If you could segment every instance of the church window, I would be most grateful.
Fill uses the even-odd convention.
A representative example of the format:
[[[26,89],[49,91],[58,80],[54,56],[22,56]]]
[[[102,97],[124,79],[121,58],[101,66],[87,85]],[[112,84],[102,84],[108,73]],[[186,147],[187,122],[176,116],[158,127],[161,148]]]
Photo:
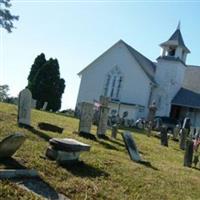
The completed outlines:
[[[108,74],[106,82],[104,91],[104,95],[107,96],[109,86],[110,82],[111,76]]]
[[[110,97],[114,100],[119,100],[120,92],[122,84],[122,75],[118,67],[116,65],[108,74],[106,77],[105,85],[104,90],[104,95]]]

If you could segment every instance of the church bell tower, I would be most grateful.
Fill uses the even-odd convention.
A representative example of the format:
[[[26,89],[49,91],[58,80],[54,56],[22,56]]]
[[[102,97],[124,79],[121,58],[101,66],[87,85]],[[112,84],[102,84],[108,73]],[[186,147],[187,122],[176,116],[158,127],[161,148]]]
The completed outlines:
[[[190,53],[190,51],[186,46],[184,43],[180,29],[180,22],[179,22],[176,30],[172,35],[167,41],[160,44],[161,50],[161,58],[172,59],[182,61],[184,63],[186,62],[186,58],[188,53]]]

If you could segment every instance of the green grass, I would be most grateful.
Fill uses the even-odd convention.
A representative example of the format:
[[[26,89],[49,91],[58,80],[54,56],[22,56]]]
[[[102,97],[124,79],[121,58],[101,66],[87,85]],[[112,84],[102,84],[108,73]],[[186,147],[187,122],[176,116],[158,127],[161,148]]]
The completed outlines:
[[[79,137],[74,133],[78,128],[78,121],[77,119],[40,111],[32,110],[32,124],[36,131],[32,132],[18,127],[16,122],[17,116],[17,110],[16,106],[7,104],[0,103],[0,139],[6,136],[10,133],[18,131],[23,133],[27,136],[27,140],[17,152],[14,157],[17,161],[26,167],[38,170],[42,179],[57,191],[72,199],[102,199],[125,200],[184,200],[200,200],[200,170],[183,167],[183,152],[179,149],[178,144],[170,140],[168,148],[160,145],[159,139],[152,137],[148,138],[145,134],[134,132],[133,135],[142,157],[150,162],[157,170],[135,163],[131,161],[120,135],[118,134],[117,139],[108,141],[100,140],[96,142]],[[73,138],[91,145],[91,151],[83,153],[80,158],[83,162],[76,166],[61,167],[55,162],[44,159],[45,152],[47,148],[49,137],[63,137]],[[17,187],[14,183],[7,181],[0,181],[0,199],[4,200],[15,199],[39,199],[30,193]],[[65,129],[63,134],[58,134],[51,132],[45,132],[38,129],[37,126],[38,122],[48,122],[62,127]],[[93,126],[92,131],[95,135],[96,127]],[[0,168],[5,168],[5,165],[0,164]],[[110,130],[107,135],[110,136]]]

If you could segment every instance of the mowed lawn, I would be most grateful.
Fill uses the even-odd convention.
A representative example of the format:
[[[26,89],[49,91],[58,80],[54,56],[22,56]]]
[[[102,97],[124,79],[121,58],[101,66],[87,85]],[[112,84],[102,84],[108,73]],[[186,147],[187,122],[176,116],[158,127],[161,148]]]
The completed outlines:
[[[0,137],[1,139],[13,132],[20,132],[25,134],[27,138],[25,142],[17,152],[14,157],[16,160],[27,168],[36,169],[39,173],[41,178],[58,192],[63,194],[72,199],[78,199],[82,200],[87,199],[139,200],[200,200],[200,170],[196,169],[183,167],[183,158],[184,152],[180,150],[178,144],[170,140],[168,148],[160,145],[159,139],[152,137],[148,137],[144,134],[133,131],[132,133],[142,157],[146,160],[150,161],[153,167],[151,168],[133,162],[130,159],[120,134],[119,133],[116,140],[104,140],[100,139],[96,142],[82,138],[72,132],[78,131],[78,125],[79,121],[76,119],[46,112],[32,110],[32,125],[36,130],[33,132],[17,127],[17,106],[0,103]],[[56,162],[45,159],[44,155],[48,145],[48,140],[50,137],[73,138],[91,145],[91,151],[82,153],[80,159],[82,162],[76,166],[59,166]],[[0,200],[6,200],[25,199],[30,200],[39,198],[29,192],[20,188],[11,181],[5,180],[0,182]],[[37,128],[38,122],[48,122],[60,126],[64,128],[64,134],[59,134],[41,130]],[[93,127],[92,131],[95,135],[96,127]],[[6,167],[0,163],[0,168]],[[110,131],[108,131],[108,135],[110,138]]]

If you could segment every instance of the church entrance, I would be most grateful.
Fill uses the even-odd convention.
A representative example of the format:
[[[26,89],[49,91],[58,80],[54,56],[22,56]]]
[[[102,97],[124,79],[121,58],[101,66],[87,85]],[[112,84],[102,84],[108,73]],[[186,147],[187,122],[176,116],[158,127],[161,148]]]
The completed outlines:
[[[174,119],[178,119],[176,120],[180,119],[181,107],[181,106],[172,105],[171,108],[170,117]]]

